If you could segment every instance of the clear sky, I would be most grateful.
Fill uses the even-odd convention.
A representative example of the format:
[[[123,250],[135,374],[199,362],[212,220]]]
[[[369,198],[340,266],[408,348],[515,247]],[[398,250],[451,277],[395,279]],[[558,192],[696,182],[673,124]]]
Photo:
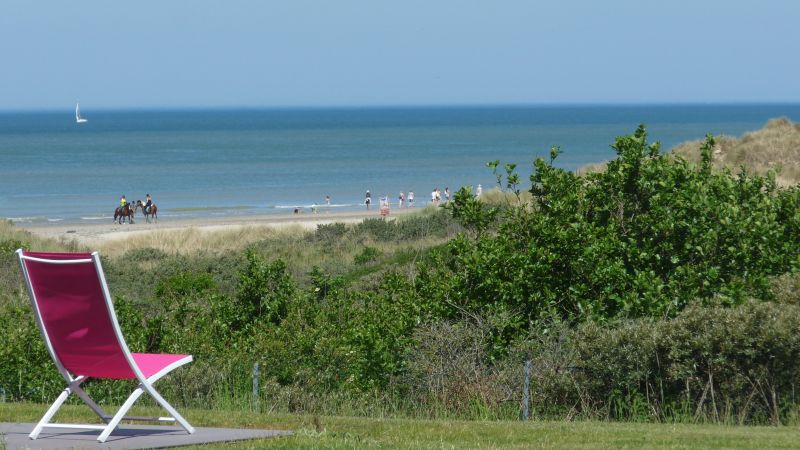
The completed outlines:
[[[553,1],[385,0],[187,1],[167,0],[107,1],[50,1],[2,0],[0,10],[0,110],[71,108],[80,99],[83,109],[130,108],[333,106],[691,102],[800,102],[800,0],[559,0]]]

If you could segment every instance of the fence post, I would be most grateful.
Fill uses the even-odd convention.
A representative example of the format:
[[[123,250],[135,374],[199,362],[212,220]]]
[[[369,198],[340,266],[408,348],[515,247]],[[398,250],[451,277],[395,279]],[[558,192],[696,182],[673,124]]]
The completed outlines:
[[[260,363],[256,362],[253,367],[253,382],[252,391],[253,407],[256,412],[260,411],[259,410],[259,397],[258,393],[259,381],[259,364]]]
[[[523,389],[522,412],[522,419],[525,421],[529,420],[530,386],[530,381],[531,361],[527,357],[524,366],[524,382]]]

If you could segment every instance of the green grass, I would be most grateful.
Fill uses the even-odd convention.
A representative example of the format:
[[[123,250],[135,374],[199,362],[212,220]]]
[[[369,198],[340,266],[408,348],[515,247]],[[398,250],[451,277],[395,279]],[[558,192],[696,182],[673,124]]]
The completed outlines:
[[[190,447],[198,449],[211,448],[245,449],[256,448],[501,448],[562,448],[567,449],[628,448],[691,449],[708,448],[765,449],[796,448],[800,438],[800,429],[795,427],[733,426],[677,424],[653,424],[587,421],[568,422],[542,421],[521,422],[513,421],[433,421],[423,420],[260,414],[243,411],[216,411],[189,409],[183,411],[193,425],[204,427],[227,427],[285,429],[293,430],[295,434],[289,437]],[[21,403],[0,403],[0,422],[35,422],[46,409],[45,405]],[[87,407],[69,405],[63,408],[57,419],[65,421],[84,421],[93,419]],[[156,414],[159,410],[140,407],[134,414]]]

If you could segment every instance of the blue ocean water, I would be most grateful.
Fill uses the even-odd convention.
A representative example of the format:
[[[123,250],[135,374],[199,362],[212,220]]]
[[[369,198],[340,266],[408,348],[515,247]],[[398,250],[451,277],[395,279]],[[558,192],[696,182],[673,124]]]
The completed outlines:
[[[82,113],[90,122],[76,125],[71,106],[62,112],[0,113],[0,216],[24,223],[109,221],[121,195],[133,201],[151,193],[163,222],[171,217],[284,213],[295,207],[324,203],[327,194],[340,209],[362,208],[365,190],[370,190],[374,198],[387,194],[394,202],[399,192],[415,191],[418,205],[429,199],[432,188],[456,190],[461,185],[492,187],[496,181],[484,164],[492,159],[515,163],[526,181],[535,157],[548,155],[551,145],[560,145],[563,151],[556,164],[571,171],[585,164],[614,158],[609,146],[616,136],[632,133],[641,122],[647,124],[651,140],[661,141],[665,149],[687,140],[702,138],[707,133],[737,135],[763,127],[768,119],[783,116],[800,121],[800,105],[708,105],[576,106],[440,108],[122,111],[92,110],[91,105],[82,105]]]

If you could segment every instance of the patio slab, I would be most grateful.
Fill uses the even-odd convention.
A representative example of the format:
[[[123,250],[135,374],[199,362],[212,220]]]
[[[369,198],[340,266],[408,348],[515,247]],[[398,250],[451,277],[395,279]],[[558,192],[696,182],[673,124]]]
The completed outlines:
[[[121,425],[112,434],[105,443],[99,443],[96,439],[100,432],[96,430],[85,430],[46,428],[35,441],[27,436],[35,428],[35,423],[0,423],[0,447],[10,450],[23,449],[137,449],[164,448],[275,437],[292,435],[292,431],[282,430],[212,428],[197,428],[194,434],[189,435],[181,428],[150,425]]]

